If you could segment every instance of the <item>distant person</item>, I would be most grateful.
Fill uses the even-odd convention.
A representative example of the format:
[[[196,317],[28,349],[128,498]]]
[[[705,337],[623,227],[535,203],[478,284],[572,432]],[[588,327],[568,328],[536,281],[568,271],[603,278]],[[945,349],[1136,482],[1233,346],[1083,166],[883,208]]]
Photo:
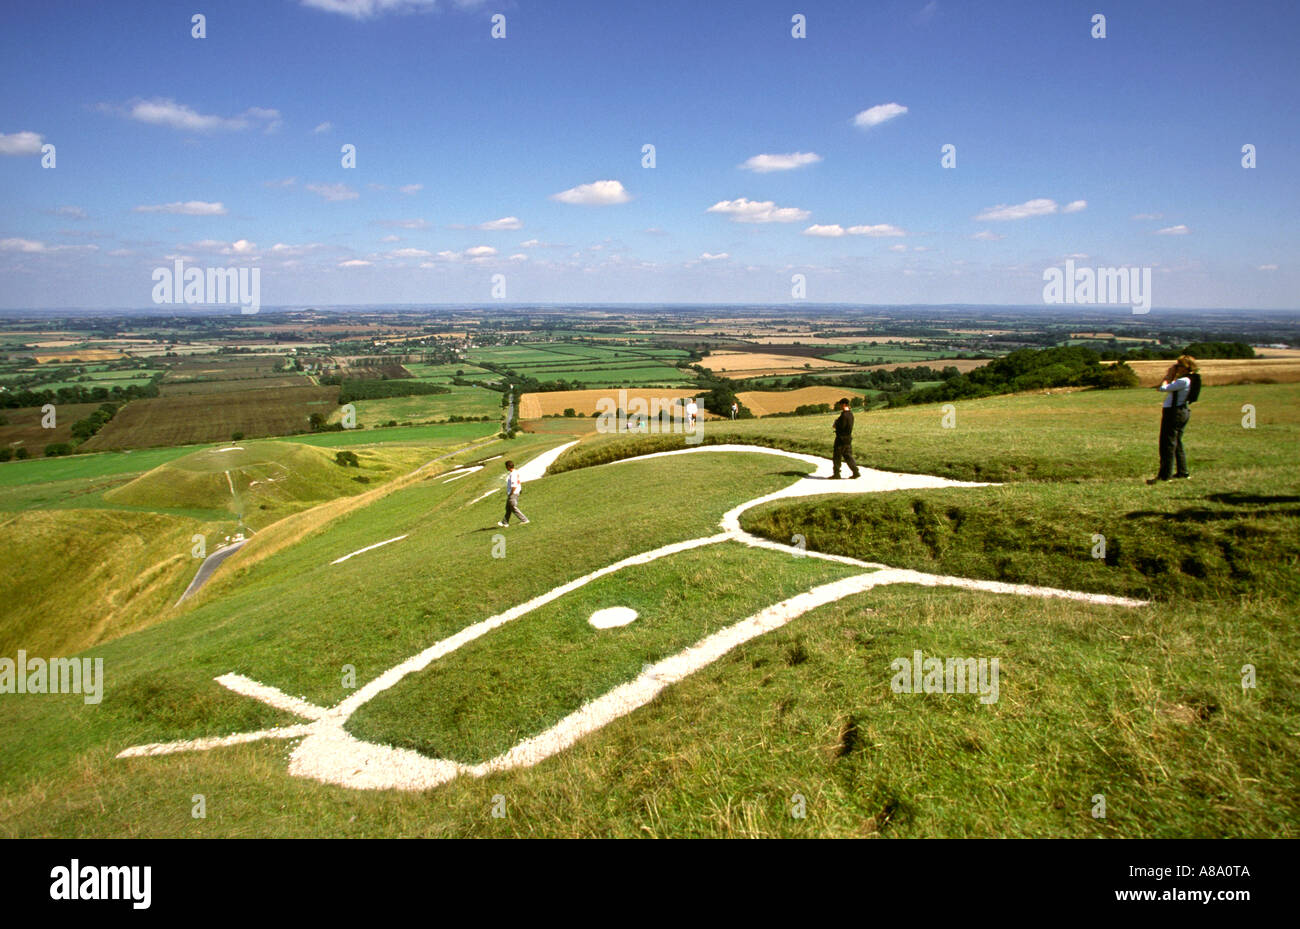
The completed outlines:
[[[698,415],[698,408],[696,400],[692,396],[687,403],[686,409],[688,428],[693,429],[696,423]]]
[[[837,404],[841,412],[834,424],[835,438],[833,450],[833,470],[832,479],[840,479],[841,460],[847,462],[854,480],[861,476],[852,452],[852,432],[854,424],[854,418],[850,408],[850,399],[842,398]]]
[[[731,419],[734,420],[737,418],[738,412],[738,402],[733,401],[730,410]]]
[[[1159,440],[1160,467],[1157,477],[1147,480],[1148,485],[1172,479],[1186,479],[1190,477],[1182,440],[1184,430],[1190,417],[1189,405],[1198,391],[1193,389],[1194,382],[1199,382],[1197,361],[1191,355],[1181,355],[1167,371],[1162,382],[1156,389],[1165,393],[1163,404]]]
[[[498,526],[504,528],[508,527],[511,514],[517,516],[521,525],[531,522],[518,507],[518,499],[522,486],[522,481],[513,461],[507,459],[505,466],[507,473],[505,478],[507,493],[505,516]]]

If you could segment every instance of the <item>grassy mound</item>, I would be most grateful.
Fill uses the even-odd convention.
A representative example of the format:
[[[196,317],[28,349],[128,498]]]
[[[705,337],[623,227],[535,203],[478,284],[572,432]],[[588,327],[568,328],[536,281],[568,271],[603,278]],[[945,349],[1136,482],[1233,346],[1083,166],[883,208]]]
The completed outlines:
[[[1139,482],[1068,485],[1019,484],[976,490],[965,488],[883,494],[759,507],[742,515],[742,526],[749,531],[785,543],[799,533],[812,549],[934,573],[1058,587],[1147,599],[1234,599],[1245,595],[1300,596],[1300,499],[1292,482],[1277,474],[1265,481],[1257,474],[1149,487]]]
[[[413,459],[390,450],[363,449],[356,452],[359,466],[340,465],[333,450],[293,442],[257,441],[206,448],[163,464],[124,485],[104,494],[104,501],[114,504],[174,508],[206,509],[231,512],[256,528],[313,503],[359,493],[369,485],[381,483],[404,472]]]

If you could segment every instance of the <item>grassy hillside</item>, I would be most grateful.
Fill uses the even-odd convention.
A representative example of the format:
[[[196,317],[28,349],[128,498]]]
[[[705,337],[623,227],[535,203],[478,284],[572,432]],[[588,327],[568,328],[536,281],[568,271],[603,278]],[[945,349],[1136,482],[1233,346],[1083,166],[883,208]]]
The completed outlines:
[[[115,504],[173,508],[197,508],[228,511],[256,530],[307,505],[361,492],[366,486],[381,483],[412,469],[428,456],[420,449],[356,449],[359,466],[339,465],[335,451],[291,442],[255,441],[203,449],[165,463],[126,484],[104,493],[105,501]]]
[[[820,608],[746,644],[536,767],[454,781],[426,792],[354,791],[288,775],[289,742],[263,742],[170,756],[116,759],[127,745],[238,732],[295,722],[297,718],[223,689],[212,678],[233,671],[326,707],[437,641],[621,558],[715,532],[723,511],[793,482],[808,466],[764,454],[701,454],[590,467],[666,441],[592,436],[567,454],[551,476],[526,484],[520,502],[532,523],[500,531],[502,455],[523,462],[566,437],[528,433],[458,452],[428,468],[285,517],[259,534],[171,619],[93,647],[109,676],[103,704],[86,707],[77,696],[0,698],[0,834],[94,836],[879,835],[1294,836],[1300,833],[1296,601],[1300,496],[1291,461],[1300,424],[1300,386],[1208,388],[1187,431],[1193,481],[1147,488],[1155,464],[1156,394],[1140,390],[1004,397],[957,405],[956,429],[943,429],[938,407],[861,415],[856,437],[863,465],[968,478],[1007,475],[1011,485],[801,499],[750,511],[743,525],[782,541],[801,533],[809,547],[922,570],[1155,598],[1151,607],[1132,608],[905,585],[881,587]],[[727,542],[693,550],[603,577],[487,634],[382,692],[347,723],[353,735],[465,761],[481,760],[542,729],[651,662],[760,607],[859,569]],[[999,659],[1001,698],[989,706],[966,694],[895,694],[891,661],[914,653]],[[830,416],[705,425],[709,441],[747,441],[826,454]],[[605,606],[632,606],[640,615],[628,627],[594,630],[587,619]],[[191,794],[208,797],[208,819],[190,818]],[[1257,429],[1241,428],[1241,404],[1256,405]],[[1093,534],[1106,534],[1108,558],[1092,559]],[[1090,815],[1097,793],[1106,796],[1107,818]],[[448,471],[481,462],[483,469],[452,480]],[[1241,687],[1245,664],[1256,669],[1257,687]],[[490,816],[494,796],[505,796],[507,816]],[[796,793],[806,802],[806,818],[791,815]]]
[[[945,410],[937,404],[855,414],[854,451],[860,465],[884,470],[933,474],[957,479],[985,481],[1066,480],[1154,476],[1158,465],[1157,444],[1161,394],[1151,389],[1102,391],[1053,391],[954,403],[952,428],[944,428]],[[1250,464],[1263,449],[1300,447],[1300,425],[1294,412],[1300,404],[1300,385],[1272,384],[1208,388],[1194,408],[1185,438],[1194,469],[1233,467]],[[703,422],[703,443],[745,442],[830,457],[835,414],[775,419]],[[684,447],[682,435],[631,437],[603,435],[570,451],[555,465],[559,471],[649,452]],[[1243,429],[1243,405],[1254,406],[1256,428]]]
[[[221,526],[189,518],[163,514],[76,509],[22,512],[0,521],[0,551],[4,552],[6,570],[0,574],[0,655],[13,657],[19,647],[34,655],[67,655],[155,622],[179,598],[200,563],[192,557],[193,534],[212,534]]]

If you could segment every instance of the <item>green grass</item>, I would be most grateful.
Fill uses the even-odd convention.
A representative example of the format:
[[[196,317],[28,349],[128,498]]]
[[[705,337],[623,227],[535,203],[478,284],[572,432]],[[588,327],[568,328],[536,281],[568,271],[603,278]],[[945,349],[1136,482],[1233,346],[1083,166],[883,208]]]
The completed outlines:
[[[453,415],[467,417],[488,416],[498,422],[502,416],[501,393],[484,388],[450,385],[448,394],[430,395],[356,401],[357,423],[372,427],[394,420],[401,422],[426,422],[436,420],[444,420]]]
[[[857,414],[854,435],[854,454],[860,466],[978,481],[1079,480],[1098,478],[1143,478],[1154,475],[1158,465],[1159,393],[1135,389],[1118,391],[1050,392],[958,402],[953,405],[954,428],[943,428],[945,413],[940,405],[925,405]],[[1300,385],[1282,384],[1208,388],[1194,407],[1184,440],[1194,472],[1247,466],[1259,457],[1300,445]],[[746,442],[830,457],[835,413],[810,416],[703,423],[703,443]],[[562,470],[682,446],[682,436],[629,437],[602,436],[567,453],[555,466]],[[1256,428],[1242,428],[1242,406],[1248,403],[1256,408]]]
[[[800,533],[813,549],[935,573],[1061,587],[1146,599],[1235,601],[1243,596],[1300,598],[1300,492],[1280,451],[1274,460],[1229,472],[1203,471],[1196,479],[1152,487],[1139,482],[1102,480],[1081,484],[1025,483],[979,489],[955,488],[771,504],[748,511],[741,520],[747,530],[783,542]]]
[[[830,360],[859,364],[894,363],[914,363],[920,365],[941,359],[954,357],[955,353],[951,351],[899,348],[889,344],[883,344],[876,346],[864,345],[822,356]]]
[[[349,721],[348,730],[362,739],[414,749],[426,755],[474,764],[491,759],[521,740],[537,734],[608,690],[637,676],[645,664],[655,663],[758,611],[816,585],[860,573],[860,569],[727,543],[687,552],[601,578],[464,647],[368,703]],[[629,626],[596,630],[587,621],[595,610],[610,606],[631,607],[640,615]]]
[[[208,448],[168,462],[103,495],[106,503],[155,508],[194,508],[221,511],[242,517],[243,524],[257,529],[313,504],[356,494],[414,469],[430,456],[424,450],[399,447],[382,447],[358,451],[359,466],[340,466],[330,450],[302,444],[264,440],[238,443],[224,448]]]
[[[745,523],[779,538],[801,531],[810,546],[935,571],[1158,598],[1138,609],[937,588],[885,586],[813,611],[746,645],[540,765],[416,793],[351,791],[288,776],[285,741],[121,762],[112,756],[128,744],[249,730],[294,720],[215,685],[211,677],[234,670],[325,706],[347,697],[342,668],[352,664],[360,684],[445,636],[626,555],[713,532],[723,510],[787,484],[805,466],[764,455],[692,455],[588,468],[658,442],[595,436],[561,460],[570,467],[526,487],[520,503],[533,524],[506,532],[506,558],[492,558],[502,493],[468,503],[500,481],[501,462],[448,484],[441,472],[498,453],[524,461],[561,438],[534,434],[461,452],[407,482],[291,516],[255,537],[194,601],[87,653],[106,659],[107,695],[98,708],[71,697],[0,699],[0,835],[125,836],[1278,836],[1300,835],[1298,639],[1297,490],[1293,461],[1300,416],[1296,384],[1207,389],[1187,430],[1193,482],[1149,487],[1158,418],[1154,392],[1138,390],[1007,397],[956,404],[957,428],[943,430],[937,406],[860,415],[856,439],[863,464],[964,477],[1007,475],[1012,485],[789,501],[750,512]],[[484,636],[378,697],[352,720],[353,731],[464,760],[482,758],[543,727],[680,644],[850,567],[723,544],[602,579]],[[894,694],[890,662],[920,649],[926,657],[999,658],[1000,700],[987,706],[971,695]],[[706,425],[709,437],[828,453],[831,416]],[[68,553],[37,544],[28,571],[85,571],[109,552],[90,535]],[[628,628],[598,631],[585,625],[592,608],[630,604],[643,615]],[[336,557],[405,532],[407,539],[331,566]],[[1114,563],[1090,558],[1094,532],[1106,533]],[[209,819],[192,820],[187,799],[208,796]],[[1259,428],[1242,430],[1240,406],[1255,404]],[[1096,793],[1106,795],[1107,818],[1089,815]],[[1241,688],[1244,664],[1257,668],[1257,688]],[[790,816],[794,793],[806,798],[807,818]],[[506,797],[507,817],[489,815],[496,794]],[[364,430],[365,439],[411,430]]]

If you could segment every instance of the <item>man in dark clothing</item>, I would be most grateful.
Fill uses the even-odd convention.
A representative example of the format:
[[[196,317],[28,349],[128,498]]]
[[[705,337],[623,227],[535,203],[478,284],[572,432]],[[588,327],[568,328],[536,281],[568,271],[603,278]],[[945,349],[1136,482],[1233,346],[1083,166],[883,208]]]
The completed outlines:
[[[853,455],[852,446],[852,433],[854,422],[854,417],[850,410],[850,402],[848,398],[842,398],[838,404],[841,411],[834,424],[835,436],[833,451],[833,470],[832,479],[840,479],[841,460],[846,461],[851,471],[851,476],[854,480],[859,477],[859,470]]]

